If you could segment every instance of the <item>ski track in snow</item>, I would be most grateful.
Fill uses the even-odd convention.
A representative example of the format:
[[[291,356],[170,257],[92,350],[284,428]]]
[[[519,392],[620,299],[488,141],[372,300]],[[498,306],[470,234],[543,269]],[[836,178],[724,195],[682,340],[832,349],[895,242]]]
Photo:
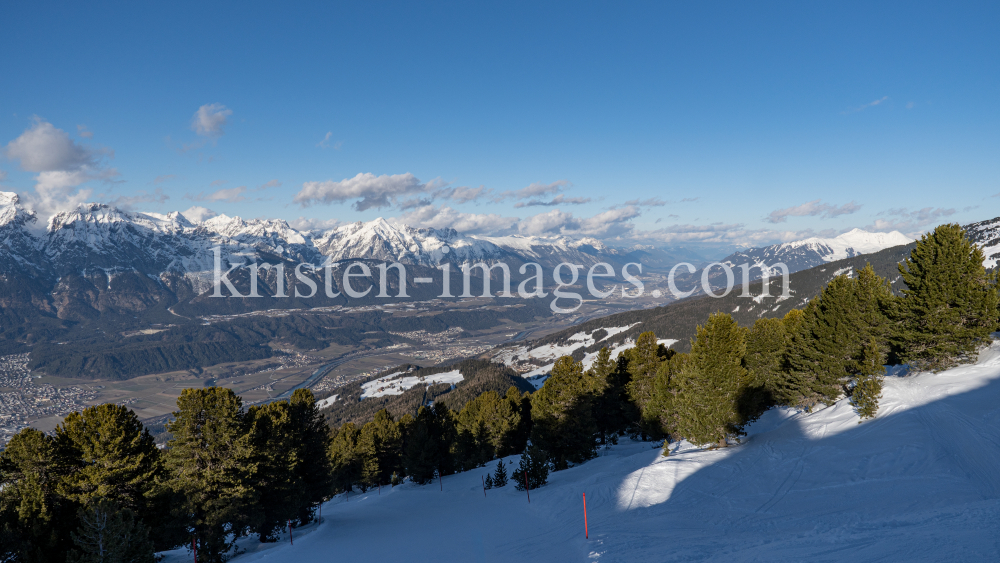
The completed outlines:
[[[511,485],[483,496],[480,477],[494,470],[495,462],[476,470],[443,478],[443,493],[437,483],[419,487],[413,484],[336,498],[323,506],[324,523],[295,530],[295,543],[260,544],[252,537],[240,541],[248,551],[234,562],[418,561],[551,562],[569,561],[648,562],[693,561],[983,561],[1000,559],[1000,358],[1000,342],[981,354],[979,362],[937,374],[887,377],[878,418],[861,423],[847,400],[811,413],[774,408],[749,428],[740,446],[706,451],[684,442],[673,444],[668,458],[653,444],[624,440],[581,466],[550,474],[549,484],[531,492],[531,503]],[[586,492],[591,539],[584,540],[581,494]],[[185,549],[169,553],[165,563],[191,560]],[[517,455],[504,460],[516,467]]]

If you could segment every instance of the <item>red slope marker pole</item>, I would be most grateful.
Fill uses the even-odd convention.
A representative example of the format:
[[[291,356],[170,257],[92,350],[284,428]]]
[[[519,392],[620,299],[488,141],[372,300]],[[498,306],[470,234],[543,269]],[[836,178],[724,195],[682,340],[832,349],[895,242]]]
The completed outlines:
[[[288,529],[290,537],[290,544],[294,546],[292,534],[291,522],[292,521],[288,520]]]
[[[583,507],[584,511],[585,531],[585,539],[589,539],[589,534],[587,518],[586,501],[586,496],[584,491],[583,496]]]
[[[525,484],[528,501],[530,504],[530,488],[529,488],[527,476],[525,470],[524,474]]]
[[[439,483],[440,489],[443,493],[443,488],[442,475],[440,471],[439,472]]]
[[[484,477],[481,474],[482,485],[483,483],[484,498],[486,498],[486,493]]]
[[[192,548],[194,556],[194,563],[197,563],[197,553],[196,538],[192,537]]]

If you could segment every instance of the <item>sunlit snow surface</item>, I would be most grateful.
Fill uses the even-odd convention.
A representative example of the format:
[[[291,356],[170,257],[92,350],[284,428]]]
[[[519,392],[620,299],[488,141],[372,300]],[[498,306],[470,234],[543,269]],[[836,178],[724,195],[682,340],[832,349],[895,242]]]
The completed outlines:
[[[338,399],[339,395],[335,394],[331,396],[320,400],[316,404],[318,409],[323,409],[332,406]]]
[[[511,486],[482,493],[481,480],[495,465],[443,478],[443,493],[437,484],[404,486],[337,498],[323,506],[324,523],[295,531],[295,543],[260,544],[249,538],[240,542],[249,551],[234,562],[425,561],[551,562],[564,561],[994,561],[1000,559],[1000,347],[995,345],[974,364],[939,373],[887,378],[879,418],[860,424],[848,401],[811,413],[775,408],[750,427],[741,445],[719,450],[704,451],[682,441],[666,459],[652,444],[624,440],[583,465],[551,474],[549,484],[531,492],[531,503]],[[587,494],[590,540],[584,539],[582,493]],[[169,554],[166,563],[190,560],[190,555],[183,549]],[[506,459],[516,467],[517,455]]]
[[[362,398],[380,397],[390,395],[400,395],[405,391],[417,385],[423,385],[427,386],[444,383],[455,385],[464,379],[458,369],[447,372],[423,377],[411,376],[398,377],[404,372],[394,373],[366,383],[362,385]]]

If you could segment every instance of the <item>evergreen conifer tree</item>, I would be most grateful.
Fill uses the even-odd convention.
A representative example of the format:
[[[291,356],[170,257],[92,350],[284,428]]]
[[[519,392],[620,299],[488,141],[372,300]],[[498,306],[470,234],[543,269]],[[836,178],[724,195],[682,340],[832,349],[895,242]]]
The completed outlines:
[[[542,388],[531,395],[533,424],[532,441],[549,454],[555,467],[561,469],[568,467],[568,463],[581,463],[594,456],[596,449],[597,425],[593,415],[592,401],[600,383],[596,378],[584,374],[581,363],[573,361],[568,355],[557,360]]]
[[[425,484],[430,482],[434,477],[438,465],[441,446],[439,433],[436,427],[437,423],[433,410],[425,406],[418,408],[417,415],[407,429],[406,449],[403,460],[407,475],[417,484]]]
[[[873,337],[865,348],[864,358],[860,368],[852,394],[852,399],[861,419],[875,418],[878,408],[878,404],[881,394],[885,369],[882,363],[883,355],[877,342]]]
[[[656,409],[648,409],[649,403],[654,399],[656,380],[657,376],[663,363],[669,359],[675,352],[658,343],[655,335],[651,330],[640,334],[634,347],[626,351],[628,358],[627,368],[630,375],[630,380],[626,387],[630,398],[637,408],[640,415],[640,432],[655,439],[663,437]]]
[[[312,520],[314,509],[330,495],[333,485],[333,474],[328,455],[331,438],[328,426],[319,410],[313,393],[307,389],[296,389],[289,400],[290,412],[293,426],[296,430],[297,457],[299,461],[296,471],[296,475],[299,491],[298,519],[302,524]]]
[[[134,514],[129,508],[119,508],[112,501],[92,498],[90,504],[78,512],[79,528],[70,534],[76,547],[67,555],[67,563],[153,563],[155,560],[152,542],[149,538],[149,530]]]
[[[508,476],[506,467],[502,459],[499,459],[495,471],[492,477],[492,481],[495,487],[500,488],[505,487],[508,482]]]
[[[512,435],[510,445],[502,452],[498,454],[504,456],[513,454],[524,450],[527,444],[532,428],[531,405],[530,394],[527,392],[520,392],[515,386],[509,387],[505,396],[505,400],[511,407],[512,411],[516,413],[518,418],[518,423],[516,429]]]
[[[289,403],[285,401],[276,401],[259,406],[251,406],[245,416],[248,428],[246,437],[251,450],[253,472],[248,476],[248,483],[254,490],[254,503],[248,509],[252,515],[252,525],[261,542],[273,542],[287,522],[297,516],[299,505],[303,503],[300,465],[304,462],[300,455]]]
[[[635,409],[629,399],[626,386],[631,377],[626,370],[618,370],[619,363],[610,357],[610,352],[607,347],[602,347],[588,373],[597,380],[596,385],[597,393],[593,402],[594,421],[596,421],[600,443],[617,443],[618,436],[627,432],[630,425],[636,422],[636,416],[630,416]]]
[[[55,439],[36,429],[26,428],[12,437],[0,455],[0,518],[3,522],[5,540],[0,547],[0,552],[16,561],[35,562],[47,562],[52,554],[67,553],[72,545],[70,533],[74,525],[76,508],[58,492],[59,484],[71,470],[74,461],[62,459]]]
[[[549,471],[549,459],[546,453],[539,447],[533,444],[529,444],[525,451],[521,456],[518,468],[511,477],[515,483],[515,488],[520,491],[525,491],[525,480],[527,480],[527,487],[533,490],[546,484]]]
[[[402,435],[399,427],[387,410],[383,409],[377,412],[373,420],[362,427],[358,445],[358,450],[362,459],[362,472],[361,481],[367,487],[374,487],[381,484],[388,484],[392,473],[402,468]]]
[[[334,492],[349,491],[361,480],[362,470],[362,460],[357,451],[360,431],[353,423],[348,422],[332,433],[333,437],[330,446],[328,456],[330,463],[332,484]]]
[[[901,352],[901,359],[917,368],[938,371],[961,363],[974,361],[978,348],[989,342],[989,334],[997,329],[997,290],[993,278],[985,272],[983,251],[970,242],[959,225],[950,224],[939,226],[932,232],[922,236],[908,259],[898,266],[906,286],[898,308],[902,329],[897,339]]]
[[[485,478],[484,487],[488,490],[494,488],[494,481],[492,475],[488,474],[487,474]]]
[[[163,471],[161,456],[152,437],[132,410],[112,403],[85,408],[82,412],[71,412],[56,429],[56,441],[66,457],[75,460],[73,471],[60,483],[63,496],[84,506],[94,499],[101,499],[139,514],[147,513],[147,498],[152,492],[153,486]]]
[[[681,380],[679,376],[688,359],[688,354],[674,354],[666,361],[662,363],[658,371],[654,387],[654,395],[647,407],[647,416],[649,420],[656,420],[660,427],[660,434],[665,437],[663,450],[665,457],[668,453],[670,437],[675,436],[678,430],[678,414],[676,401],[678,392],[677,386]]]
[[[741,434],[744,421],[740,415],[738,405],[739,398],[748,381],[743,363],[746,347],[746,329],[739,327],[729,314],[717,313],[711,315],[705,325],[698,327],[691,351],[678,378],[676,403],[678,434],[697,444],[715,444],[726,446],[728,437]]]
[[[786,405],[809,404],[820,401],[831,405],[840,396],[845,385],[860,369],[865,347],[871,338],[883,340],[891,336],[894,328],[888,316],[896,304],[887,281],[876,275],[870,265],[860,271],[856,279],[842,275],[835,278],[826,286],[819,296],[810,301],[803,313],[801,324],[789,343],[785,361],[787,373],[785,377],[774,384],[777,400]]]
[[[177,401],[178,411],[173,412],[175,420],[167,425],[173,437],[165,454],[165,464],[173,476],[168,483],[177,496],[177,504],[172,507],[175,514],[193,534],[198,546],[199,562],[222,562],[235,546],[235,540],[244,535],[249,524],[249,508],[256,501],[250,477],[254,471],[252,450],[246,437],[241,398],[230,389],[218,387],[184,389]]]
[[[507,455],[510,451],[520,422],[520,417],[515,404],[507,400],[494,391],[488,391],[471,400],[463,407],[458,416],[458,432],[468,431],[476,442],[476,465],[479,465],[497,456]]]

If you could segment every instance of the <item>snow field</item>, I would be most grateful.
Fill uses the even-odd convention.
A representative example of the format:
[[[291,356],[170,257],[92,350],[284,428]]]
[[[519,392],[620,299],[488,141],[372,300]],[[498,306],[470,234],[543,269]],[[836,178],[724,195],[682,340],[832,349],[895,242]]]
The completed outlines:
[[[662,457],[655,444],[624,440],[583,465],[550,474],[549,484],[531,492],[531,503],[511,485],[483,496],[481,480],[496,464],[444,478],[442,493],[437,482],[422,487],[413,484],[334,499],[323,507],[324,523],[296,533],[295,545],[277,544],[237,557],[236,562],[417,561],[802,561],[983,561],[1000,559],[1000,351],[996,343],[974,364],[938,373],[887,377],[878,418],[861,423],[847,399],[813,413],[774,408],[750,427],[740,446],[706,451],[684,442],[672,444],[670,457]],[[591,539],[583,539],[582,493],[586,492]],[[505,460],[516,468],[518,455]]]
[[[380,397],[390,395],[400,395],[405,391],[417,385],[423,385],[427,386],[443,383],[455,385],[465,379],[457,369],[447,372],[423,377],[409,376],[399,378],[398,376],[406,372],[397,372],[366,383],[362,385],[362,398]]]

